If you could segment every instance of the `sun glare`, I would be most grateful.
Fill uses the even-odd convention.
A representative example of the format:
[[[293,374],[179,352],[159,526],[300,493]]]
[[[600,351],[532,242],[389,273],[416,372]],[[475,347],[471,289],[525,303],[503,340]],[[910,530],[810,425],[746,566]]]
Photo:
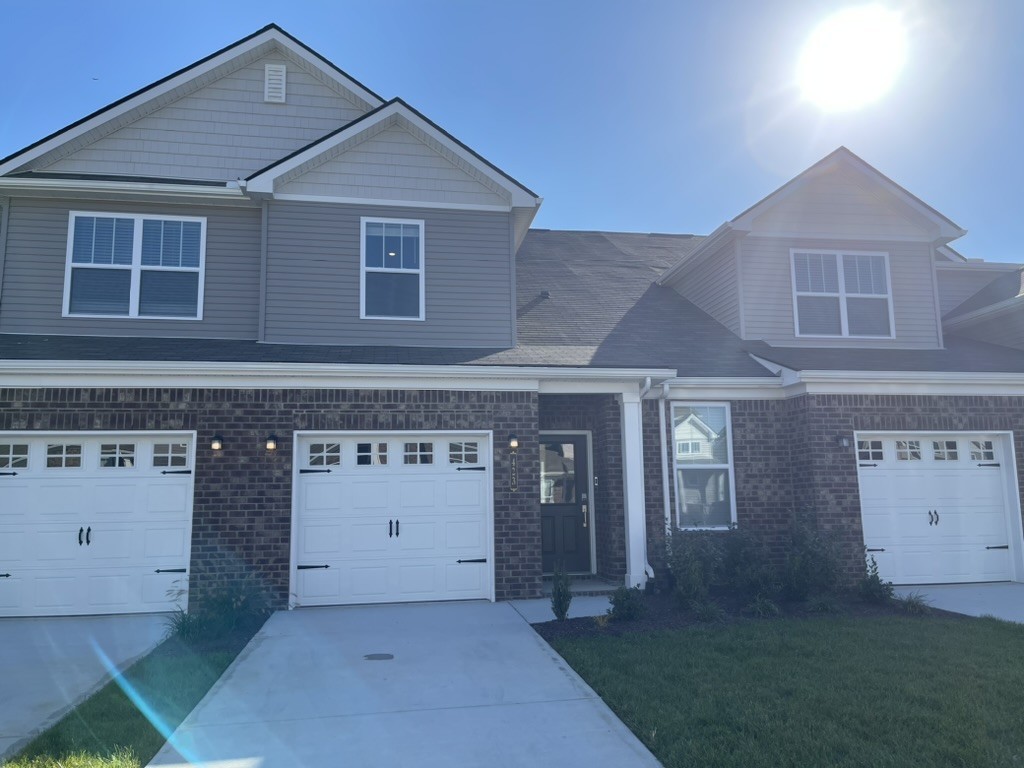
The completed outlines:
[[[798,81],[804,98],[825,111],[833,112],[854,110],[874,101],[889,91],[903,67],[906,56],[906,35],[901,15],[897,12],[876,4],[845,8],[826,19],[812,32],[801,53],[798,68]]]

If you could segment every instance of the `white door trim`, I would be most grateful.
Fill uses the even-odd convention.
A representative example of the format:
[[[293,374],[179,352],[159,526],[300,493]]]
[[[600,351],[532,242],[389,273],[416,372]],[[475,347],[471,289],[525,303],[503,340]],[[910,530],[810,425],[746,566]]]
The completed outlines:
[[[592,430],[539,430],[538,434],[539,438],[549,435],[578,435],[585,436],[588,455],[588,476],[587,480],[588,498],[590,506],[592,523],[589,534],[590,558],[591,566],[590,571],[591,575],[597,575],[596,528],[597,523],[596,508],[596,501],[594,489],[594,481],[595,473],[593,461],[594,456]]]
[[[1010,569],[1012,581],[1024,583],[1024,521],[1022,517],[1020,481],[1018,475],[1013,431],[1004,430],[965,429],[957,430],[908,430],[868,430],[854,431],[854,443],[851,450],[853,459],[857,464],[857,441],[871,437],[966,435],[991,435],[1000,441],[1002,453],[1006,458],[1008,466],[1003,474],[1004,480],[1004,491],[1007,507],[1006,521],[1008,540],[1010,547]],[[858,468],[858,495],[860,490]],[[858,497],[858,509],[860,504]]]
[[[491,466],[487,469],[490,482],[486,483],[487,569],[489,577],[488,600],[496,602],[495,525],[494,514],[495,444],[493,430],[471,430],[297,430],[293,432],[292,455],[291,525],[290,526],[288,608],[292,610],[297,607],[296,598],[298,591],[297,579],[299,522],[298,509],[299,470],[301,466],[299,449],[303,439],[330,435],[342,438],[377,435],[388,437],[466,435],[480,437],[488,441],[490,448]]]

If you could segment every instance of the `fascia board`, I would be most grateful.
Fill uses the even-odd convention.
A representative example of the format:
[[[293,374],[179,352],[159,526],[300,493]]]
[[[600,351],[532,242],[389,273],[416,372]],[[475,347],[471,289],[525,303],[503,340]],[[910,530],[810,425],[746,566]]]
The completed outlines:
[[[76,138],[185,84],[255,48],[272,41],[325,74],[351,92],[373,106],[383,103],[380,98],[355,81],[341,75],[277,28],[269,28],[249,38],[228,47],[197,64],[189,66],[155,85],[146,86],[128,97],[107,107],[102,108],[83,120],[57,132],[43,142],[10,156],[0,167],[0,176],[10,172]]]
[[[20,178],[0,178],[0,191],[8,193],[37,193],[60,192],[91,193],[122,193],[176,197],[230,199],[245,199],[245,195],[236,184],[222,187],[204,185],[174,184],[164,184],[148,182],[128,182],[79,179],[42,179]]]
[[[276,179],[327,152],[344,142],[395,116],[399,116],[410,124],[428,135],[511,195],[511,207],[538,208],[541,200],[494,171],[396,99],[365,119],[360,119],[326,139],[248,179],[246,187],[249,192],[273,194]]]

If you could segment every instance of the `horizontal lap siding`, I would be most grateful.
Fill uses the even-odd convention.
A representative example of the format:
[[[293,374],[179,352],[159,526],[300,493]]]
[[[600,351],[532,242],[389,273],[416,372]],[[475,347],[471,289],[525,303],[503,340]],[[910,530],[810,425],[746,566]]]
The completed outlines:
[[[253,339],[257,338],[260,265],[260,213],[258,209],[69,201],[42,201],[24,199],[12,201],[2,293],[0,297],[0,333],[138,336]],[[70,210],[104,212],[204,216],[207,220],[204,320],[186,320],[104,319],[83,317],[63,318],[62,308]]]
[[[508,201],[401,128],[390,128],[349,149],[339,156],[285,184],[277,191],[282,194],[311,195],[377,200],[418,201],[436,203],[488,205],[507,205]]]
[[[289,61],[287,63],[287,104],[264,103],[264,63],[282,63],[281,57],[269,56],[254,62],[186,96],[45,167],[45,171],[224,180],[245,177],[362,115],[364,111]]]
[[[270,204],[269,217],[266,322],[266,341],[292,343],[472,347],[509,346],[512,342],[511,311],[511,253],[509,214],[282,202]],[[359,316],[360,284],[360,220],[362,216],[425,220],[426,321],[361,320]]]
[[[734,244],[727,243],[700,265],[689,272],[675,288],[682,295],[738,335],[740,331],[738,281],[735,264]]]
[[[805,240],[747,237],[741,245],[745,327],[746,338],[765,340],[773,344],[788,346],[830,346],[936,348],[939,342],[930,248],[926,243]],[[796,338],[794,327],[790,253],[791,248],[888,252],[895,325],[895,339],[818,339]]]

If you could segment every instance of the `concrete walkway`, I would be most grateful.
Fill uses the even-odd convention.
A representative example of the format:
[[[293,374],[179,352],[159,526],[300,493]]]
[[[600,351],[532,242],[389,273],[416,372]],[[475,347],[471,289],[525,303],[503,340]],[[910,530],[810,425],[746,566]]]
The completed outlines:
[[[304,766],[417,766],[535,766],[658,766],[655,759],[595,694],[531,628],[511,604],[476,602],[301,609],[274,615],[181,726],[150,765],[159,766],[205,764],[219,768],[300,768]]]
[[[972,616],[991,616],[1011,622],[1024,623],[1024,583],[1003,583],[930,585],[898,587],[896,591],[898,595],[921,594],[935,608]]]
[[[12,756],[35,735],[58,720],[65,712],[95,691],[111,677],[111,665],[121,670],[156,646],[166,632],[166,617],[160,614],[91,617],[29,618],[0,618],[0,692],[0,759]]]

